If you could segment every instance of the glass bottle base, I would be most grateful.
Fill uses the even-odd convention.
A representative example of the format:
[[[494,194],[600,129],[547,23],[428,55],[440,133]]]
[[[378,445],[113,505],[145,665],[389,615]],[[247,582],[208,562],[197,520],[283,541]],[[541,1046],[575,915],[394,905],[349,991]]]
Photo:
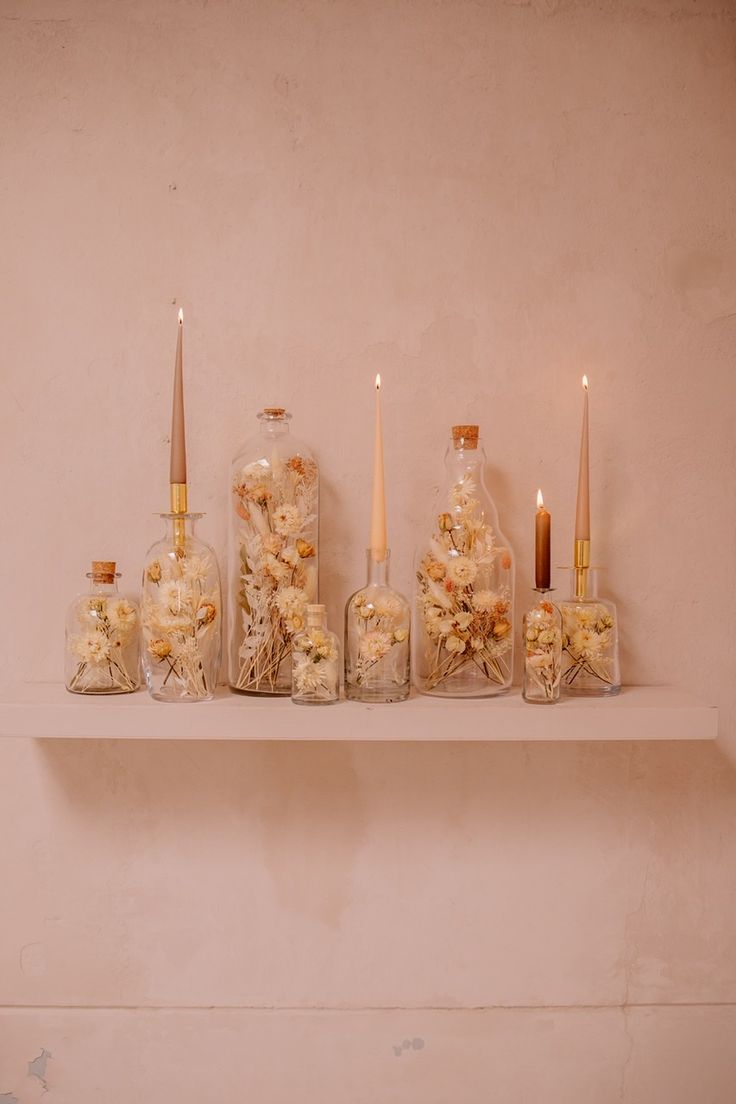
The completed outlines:
[[[90,689],[76,689],[66,686],[65,689],[70,693],[80,696],[105,696],[126,694],[138,692],[140,686],[128,688]]]
[[[242,688],[229,683],[228,687],[231,692],[239,695],[271,698],[276,697],[290,697],[291,693],[291,687],[280,689],[266,690]]]
[[[212,701],[214,697],[213,693],[204,694],[196,697],[190,696],[171,696],[154,691],[149,690],[150,697],[159,702],[171,704],[196,704],[202,702]]]
[[[441,689],[437,687],[430,689],[426,689],[416,683],[416,690],[423,695],[454,700],[487,699],[505,695],[510,691],[511,686],[505,686],[494,689],[483,687],[473,691],[447,690]]]
[[[385,704],[406,701],[410,695],[410,689],[399,687],[389,689],[372,686],[364,687],[346,687],[345,692],[346,699],[371,704]]]
[[[291,698],[293,705],[306,706],[321,706],[339,704],[339,698],[325,699],[320,699],[316,698],[312,699],[296,698]]]
[[[556,704],[559,700],[559,695],[553,698],[529,697],[522,693],[523,701],[527,704],[532,704],[549,705]]]
[[[605,697],[614,696],[620,693],[621,689],[620,685],[593,687],[577,687],[573,686],[569,687],[563,685],[562,690],[563,697]]]

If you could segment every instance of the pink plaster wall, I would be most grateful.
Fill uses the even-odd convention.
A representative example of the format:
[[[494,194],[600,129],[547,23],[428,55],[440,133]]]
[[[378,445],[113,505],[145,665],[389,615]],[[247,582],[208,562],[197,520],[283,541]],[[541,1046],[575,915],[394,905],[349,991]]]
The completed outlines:
[[[594,541],[623,618],[625,680],[690,685],[721,707],[720,745],[302,746],[11,741],[0,745],[0,1104],[122,1104],[134,1100],[438,1104],[732,1104],[736,1096],[736,796],[734,710],[735,406],[736,258],[733,196],[736,8],[724,2],[466,2],[0,0],[0,66],[3,389],[0,441],[7,527],[3,547],[6,681],[60,677],[62,612],[92,557],[115,557],[133,586],[165,500],[175,301],[185,307],[192,505],[208,511],[205,532],[223,546],[227,462],[264,403],[285,402],[321,459],[324,478],[323,585],[333,623],[362,571],[368,512],[373,374],[383,372],[395,581],[408,589],[414,536],[428,514],[450,421],[481,420],[503,524],[518,549],[520,584],[530,577],[533,497],[540,482],[555,519],[555,563],[569,559],[582,371],[591,376]]]

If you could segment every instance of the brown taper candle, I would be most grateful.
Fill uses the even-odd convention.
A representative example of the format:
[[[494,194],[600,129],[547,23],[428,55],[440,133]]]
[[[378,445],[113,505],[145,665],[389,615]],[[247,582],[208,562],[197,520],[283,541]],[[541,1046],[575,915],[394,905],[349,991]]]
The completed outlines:
[[[551,515],[544,507],[541,489],[537,493],[537,510],[535,520],[535,587],[539,590],[550,590],[550,583],[551,573],[550,569]]]

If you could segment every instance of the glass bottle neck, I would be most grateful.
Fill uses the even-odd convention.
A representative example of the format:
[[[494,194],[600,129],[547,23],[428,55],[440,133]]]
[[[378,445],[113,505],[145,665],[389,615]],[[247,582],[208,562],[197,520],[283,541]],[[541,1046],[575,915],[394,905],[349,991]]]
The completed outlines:
[[[366,554],[367,570],[367,586],[374,585],[384,586],[388,585],[390,551],[386,550],[385,556],[383,560],[379,561],[375,559],[372,551],[368,550]]]
[[[89,594],[94,596],[101,597],[107,597],[116,595],[118,591],[117,579],[110,582],[98,582],[90,578]]]
[[[173,544],[182,544],[186,539],[195,537],[195,529],[197,521],[204,515],[201,514],[161,514],[165,524],[165,539]]]
[[[455,448],[453,443],[449,447],[445,456],[445,464],[448,471],[452,474],[453,478],[458,478],[464,475],[472,475],[479,480],[482,479],[484,466],[486,461],[485,450],[479,441],[477,448]]]
[[[316,614],[307,613],[306,626],[307,631],[312,630],[321,630],[326,631],[327,627],[326,614],[325,612]]]

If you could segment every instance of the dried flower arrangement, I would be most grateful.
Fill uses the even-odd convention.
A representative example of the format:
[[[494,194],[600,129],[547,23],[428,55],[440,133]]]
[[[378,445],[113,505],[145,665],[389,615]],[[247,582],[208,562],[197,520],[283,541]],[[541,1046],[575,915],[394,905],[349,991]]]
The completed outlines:
[[[231,673],[231,684],[238,690],[272,693],[288,693],[290,688],[290,659],[293,635],[304,627],[306,606],[315,600],[317,588],[316,553],[316,534],[318,473],[315,462],[294,454],[285,461],[254,462],[241,469],[233,483],[234,508],[238,519],[236,537],[239,550],[237,589],[240,623],[230,626],[237,643],[237,671]]]

